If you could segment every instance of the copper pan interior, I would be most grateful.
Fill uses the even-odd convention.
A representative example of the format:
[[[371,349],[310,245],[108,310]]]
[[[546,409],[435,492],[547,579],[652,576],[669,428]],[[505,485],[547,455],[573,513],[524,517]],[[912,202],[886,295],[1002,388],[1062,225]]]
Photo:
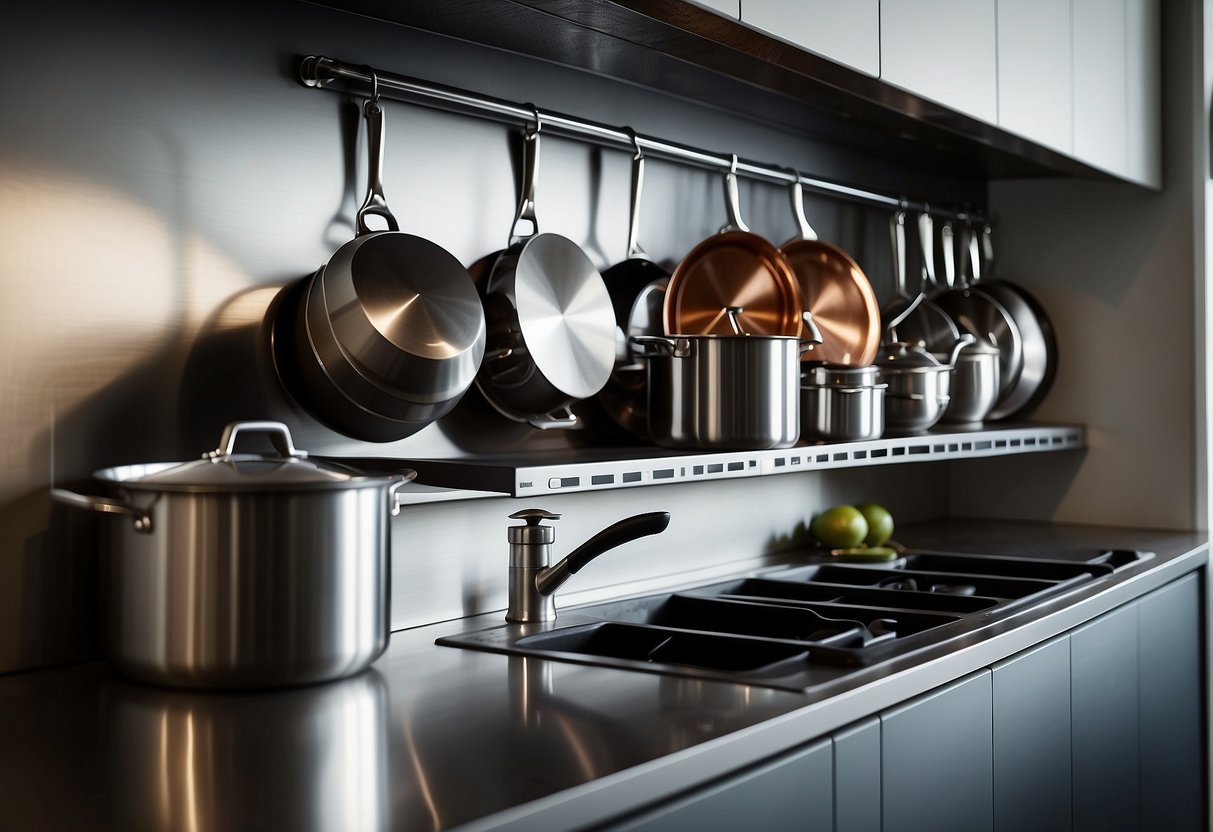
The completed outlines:
[[[879,348],[881,333],[881,316],[876,296],[870,282],[858,264],[841,248],[820,240],[796,239],[785,244],[782,249],[795,274],[804,310],[809,311],[824,341],[803,354],[803,361],[818,361],[855,366],[867,366],[874,362]]]
[[[664,306],[664,327],[668,335],[734,334],[724,310],[729,307],[741,307],[739,321],[747,334],[799,337],[803,309],[796,277],[791,266],[779,249],[758,235],[731,229],[702,241],[681,262],[670,279]]]

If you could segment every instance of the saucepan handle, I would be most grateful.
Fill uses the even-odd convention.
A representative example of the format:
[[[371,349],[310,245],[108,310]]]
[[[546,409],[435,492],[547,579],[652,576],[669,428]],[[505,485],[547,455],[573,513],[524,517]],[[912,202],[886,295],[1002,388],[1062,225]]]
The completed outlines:
[[[568,429],[576,427],[579,423],[578,418],[569,407],[565,407],[562,412],[557,411],[539,416],[529,416],[526,420],[531,426],[541,430]]]
[[[103,513],[117,514],[132,517],[134,530],[150,534],[153,526],[151,516],[146,512],[128,504],[113,500],[81,494],[63,488],[51,488],[50,495],[53,500],[62,504]]]
[[[399,514],[401,507],[399,491],[405,484],[414,480],[417,476],[417,471],[412,469],[404,469],[396,474],[388,487],[388,496],[391,516],[395,516]]]
[[[630,338],[629,343],[636,351],[640,357],[668,356],[674,358],[686,358],[691,354],[690,341],[685,338],[665,336],[649,336],[637,335]]]
[[[368,151],[368,167],[367,192],[363,203],[359,208],[356,215],[357,235],[374,233],[366,221],[367,216],[377,216],[384,220],[389,231],[399,231],[398,222],[388,207],[384,193],[382,181],[385,135],[384,114],[377,95],[364,104],[364,116],[367,127]]]
[[[823,343],[823,336],[818,326],[815,323],[811,311],[805,310],[802,314],[803,327],[807,335],[800,339],[800,343],[799,350],[801,354],[811,350],[816,346]]]

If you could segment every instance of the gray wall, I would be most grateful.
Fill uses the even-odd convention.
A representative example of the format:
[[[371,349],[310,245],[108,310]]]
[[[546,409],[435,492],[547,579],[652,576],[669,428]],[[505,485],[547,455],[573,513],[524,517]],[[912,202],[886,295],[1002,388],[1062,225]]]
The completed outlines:
[[[714,110],[612,81],[306,4],[282,1],[250,7],[219,3],[184,11],[150,3],[9,9],[0,86],[7,127],[0,136],[0,268],[6,314],[0,332],[0,391],[0,670],[75,660],[95,649],[95,543],[105,525],[49,505],[48,485],[83,481],[96,468],[118,463],[188,458],[213,445],[224,422],[237,418],[277,418],[290,424],[300,446],[319,453],[388,456],[456,455],[479,443],[528,449],[571,441],[489,420],[479,438],[465,428],[480,418],[473,401],[412,438],[382,446],[351,441],[324,428],[295,406],[277,382],[264,350],[266,308],[280,289],[309,275],[351,234],[351,215],[361,196],[363,154],[355,109],[339,94],[306,90],[293,79],[297,55],[325,54],[639,130],[666,138],[847,180],[881,177],[893,193],[915,182],[914,196],[932,198],[919,175]],[[871,497],[885,501],[903,522],[948,512],[950,497],[963,509],[991,506],[969,501],[970,483],[987,468],[966,468],[952,489],[947,465],[906,466],[558,497],[545,506],[567,514],[558,535],[559,552],[625,513],[668,505],[676,516],[669,532],[587,569],[570,588],[590,595],[645,576],[674,576],[760,558],[787,546],[798,524],[833,502]],[[435,241],[469,265],[504,246],[513,210],[517,132],[501,125],[404,105],[389,105],[385,189],[403,229]],[[407,509],[392,531],[397,626],[502,607],[505,515],[523,506],[502,498]],[[544,146],[537,211],[543,228],[577,240],[602,267],[625,256],[628,155],[550,139]],[[641,240],[652,256],[671,263],[724,221],[719,178],[702,171],[654,161],[649,170]],[[884,299],[889,294],[886,216],[880,212],[813,198],[808,206],[819,233],[855,254]],[[784,192],[773,186],[743,182],[743,209],[754,230],[780,242],[794,232]],[[1160,301],[1150,289],[1166,262],[1142,258],[1109,288],[1126,304],[1160,302],[1164,319],[1184,303],[1185,274]],[[1080,507],[1074,485],[1012,513],[1112,521],[1121,515]],[[1130,484],[1097,453],[1127,437],[1095,430],[1091,475],[1123,495]],[[1074,345],[1094,343],[1077,324],[1066,336],[1068,379],[1105,364]],[[1066,462],[1016,461],[1020,482],[1056,463],[1073,484],[1089,474],[1083,457],[1065,453]],[[1010,191],[1003,191],[1004,253],[1038,244],[1018,229]],[[1094,278],[1069,277],[1044,300],[1052,305],[1082,300]],[[1092,411],[1078,394],[1063,394],[1046,414],[1085,422]],[[1154,500],[1132,518],[1149,525],[1190,525],[1192,516],[1161,511]],[[941,193],[969,190],[981,202],[984,185],[938,180]],[[1190,434],[1190,395],[1170,401]],[[1167,331],[1179,346],[1190,345],[1191,328]],[[1191,451],[1191,441],[1178,435],[1171,456]],[[1026,191],[1022,212],[1049,193]]]

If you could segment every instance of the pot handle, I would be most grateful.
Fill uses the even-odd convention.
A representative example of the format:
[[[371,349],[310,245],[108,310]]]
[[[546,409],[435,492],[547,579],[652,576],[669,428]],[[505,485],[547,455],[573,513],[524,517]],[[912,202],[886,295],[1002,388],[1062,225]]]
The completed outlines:
[[[51,488],[50,493],[51,499],[62,504],[93,511],[124,515],[132,518],[134,530],[149,534],[153,529],[151,516],[147,512],[124,503],[92,496],[84,495],[63,488]]]
[[[539,160],[540,144],[539,135],[542,126],[538,109],[532,106],[535,117],[535,124],[525,132],[523,150],[523,178],[520,198],[511,232],[509,243],[511,247],[530,239],[539,233],[535,204],[535,193]]]
[[[580,423],[578,418],[567,405],[561,413],[556,411],[539,416],[529,416],[525,419],[531,426],[541,430],[564,429],[570,429],[575,427]]]
[[[948,370],[954,369],[958,360],[960,353],[965,347],[975,343],[977,339],[970,333],[965,333],[957,339],[949,354],[949,361],[947,365]]]
[[[248,433],[257,432],[269,435],[274,447],[282,457],[307,458],[307,452],[295,449],[289,429],[284,423],[276,421],[246,421],[227,424],[225,428],[217,448],[204,454],[202,458],[211,459],[230,458],[234,453],[237,437],[242,432]]]
[[[372,71],[372,78],[375,88],[371,99],[366,100],[363,110],[367,128],[368,150],[368,165],[367,194],[356,215],[357,236],[374,232],[366,223],[366,218],[371,215],[382,217],[390,231],[399,231],[398,222],[388,207],[382,186],[383,154],[385,139],[385,127],[383,111],[380,105],[377,87],[377,79]]]
[[[417,471],[412,469],[404,469],[394,476],[392,481],[388,487],[388,496],[390,508],[390,512],[392,516],[397,516],[401,508],[399,490],[407,483],[416,479],[417,475]]]
[[[629,342],[636,350],[640,357],[666,356],[674,358],[686,358],[692,353],[689,339],[666,336],[650,336],[638,335],[630,337]]]
[[[810,310],[805,310],[802,315],[803,328],[807,331],[807,336],[800,339],[799,351],[802,354],[813,349],[814,347],[823,343],[823,337],[821,331],[814,321]]]
[[[722,227],[721,232],[737,230],[749,233],[749,228],[741,217],[737,173],[738,156],[733,153],[730,169],[726,172],[724,182],[726,206],[728,221],[726,225]]]

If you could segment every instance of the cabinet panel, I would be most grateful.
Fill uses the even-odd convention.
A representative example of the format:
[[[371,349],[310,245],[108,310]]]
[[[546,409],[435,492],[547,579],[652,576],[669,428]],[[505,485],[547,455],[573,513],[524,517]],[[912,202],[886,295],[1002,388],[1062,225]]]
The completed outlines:
[[[880,722],[878,718],[873,718],[834,734],[834,792],[835,832],[881,832],[880,772],[881,766],[881,743]]]
[[[1063,636],[994,666],[992,676],[994,779],[994,829],[999,832],[1035,829],[1062,832],[1071,828],[1071,729],[1070,652],[1068,636]]]
[[[992,829],[992,756],[991,675],[987,669],[881,715],[881,737],[882,751],[881,784],[884,832],[979,832]]]
[[[743,0],[741,6],[741,21],[828,58],[874,76],[880,74],[880,0],[851,0],[845,4],[832,0]]]
[[[1073,0],[1074,136],[1074,153],[1078,158],[1110,171],[1123,174],[1128,166],[1127,136],[1128,128],[1127,105],[1126,17],[1125,0]]]
[[[1175,831],[1203,829],[1204,814],[1204,749],[1202,726],[1202,681],[1203,629],[1200,608],[1201,583],[1194,574],[1145,597],[1138,605],[1140,647],[1139,668],[1142,829]]]
[[[692,795],[634,819],[607,827],[612,832],[666,832],[685,829],[732,829],[816,832],[830,832],[833,828],[833,766],[831,741],[825,740],[697,791]]]
[[[996,20],[994,0],[882,0],[880,9],[881,79],[991,123],[997,123]]]
[[[1070,641],[1071,650],[1073,829],[1077,832],[1108,832],[1138,829],[1139,808],[1138,673],[1137,605],[1132,603],[1071,632]]]
[[[1159,0],[1127,0],[1126,12],[1127,106],[1127,176],[1137,182],[1157,188],[1162,186],[1161,143],[1161,100],[1162,94],[1160,61],[1161,15]]]
[[[1000,127],[1067,153],[1073,151],[1073,72],[1071,62],[1072,38],[1070,0],[1018,0],[997,3],[998,116]]]

